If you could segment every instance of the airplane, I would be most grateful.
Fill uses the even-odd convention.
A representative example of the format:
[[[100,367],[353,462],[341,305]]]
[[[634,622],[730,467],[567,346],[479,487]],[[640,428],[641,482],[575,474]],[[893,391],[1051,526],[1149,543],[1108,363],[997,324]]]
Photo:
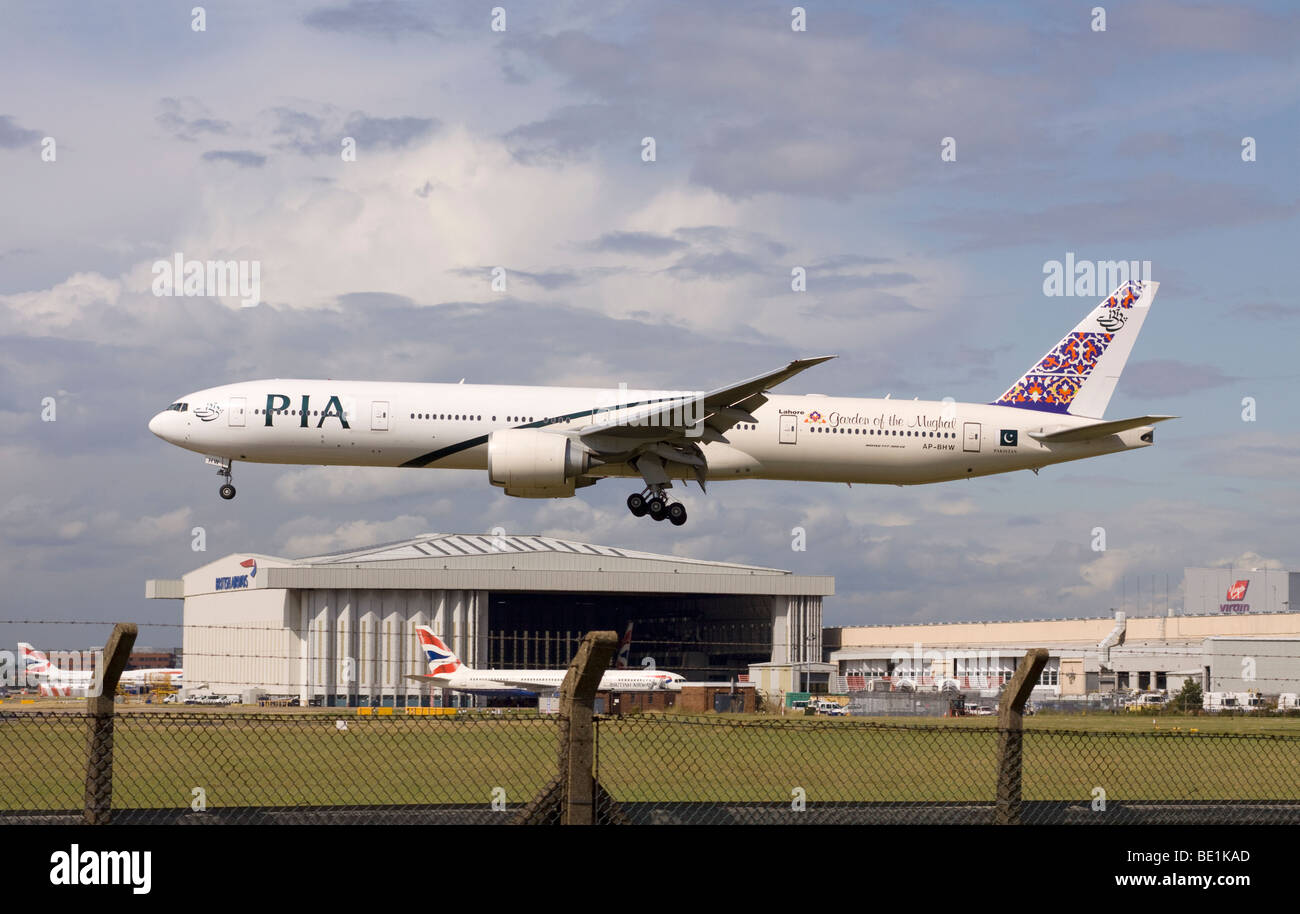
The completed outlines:
[[[620,670],[629,668],[630,651],[633,623],[629,622],[620,643],[615,662],[615,668]]]
[[[687,509],[666,492],[678,481],[696,480],[703,492],[708,482],[742,479],[917,485],[1023,470],[1152,446],[1155,423],[1178,417],[1157,414],[1105,421],[1103,415],[1159,286],[1157,282],[1132,280],[1121,285],[991,403],[774,395],[770,390],[833,356],[798,359],[776,370],[705,392],[358,381],[277,379],[241,382],[200,390],[183,397],[152,418],[148,428],[164,441],[204,455],[225,480],[218,494],[233,499],[233,462],[486,470],[489,482],[512,497],[566,498],[606,477],[640,478],[645,487],[626,499],[632,515],[685,524]]]
[[[417,626],[415,630],[420,647],[428,661],[429,674],[409,674],[407,678],[431,683],[435,687],[486,695],[524,695],[531,696],[558,691],[567,673],[566,669],[474,670],[465,665],[428,626]],[[603,672],[597,691],[624,692],[679,691],[685,678],[680,674],[657,670],[636,671],[615,669]]]
[[[20,641],[19,645],[26,681],[38,683],[42,694],[69,694],[71,689],[97,688],[99,684],[97,671],[85,670],[65,670],[53,664],[44,653],[35,649],[28,643]],[[159,686],[182,687],[184,678],[183,669],[167,668],[124,670],[119,679],[121,685],[138,687]]]

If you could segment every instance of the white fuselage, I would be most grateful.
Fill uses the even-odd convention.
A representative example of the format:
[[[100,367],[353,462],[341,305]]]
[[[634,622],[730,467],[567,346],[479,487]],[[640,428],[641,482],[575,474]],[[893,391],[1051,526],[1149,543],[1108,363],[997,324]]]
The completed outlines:
[[[547,693],[559,690],[567,670],[475,670],[462,667],[451,674],[430,680],[432,686],[470,692],[496,692]],[[621,692],[678,691],[684,678],[678,674],[656,671],[609,670],[602,674],[597,691]]]
[[[140,686],[152,685],[165,686],[183,686],[183,670],[158,668],[123,671],[118,682],[123,685]],[[96,681],[96,673],[92,671],[68,671],[56,669],[48,672],[33,673],[28,677],[35,682],[55,686],[87,687]]]
[[[524,427],[569,433],[598,421],[643,409],[646,402],[667,396],[663,391],[423,383],[286,379],[242,382],[195,392],[153,418],[149,429],[171,443],[214,458],[261,463],[487,469],[487,436],[498,430]],[[1001,473],[1149,446],[1152,427],[1145,426],[1086,441],[1042,443],[1030,436],[1092,424],[1098,420],[1003,406],[950,402],[767,394],[767,402],[753,412],[756,423],[743,422],[725,431],[726,441],[701,442],[710,481],[745,478],[910,485]],[[614,463],[592,467],[585,476],[637,476],[629,465]],[[689,478],[678,464],[676,478]]]

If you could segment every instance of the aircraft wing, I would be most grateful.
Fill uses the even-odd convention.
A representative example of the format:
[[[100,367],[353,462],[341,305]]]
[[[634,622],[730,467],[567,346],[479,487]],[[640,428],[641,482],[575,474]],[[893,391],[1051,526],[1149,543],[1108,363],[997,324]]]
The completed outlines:
[[[686,394],[637,409],[618,409],[616,416],[596,422],[576,431],[584,439],[611,436],[635,440],[652,440],[684,436],[689,426],[686,419],[697,418],[704,419],[706,429],[711,428],[720,434],[738,422],[754,421],[751,412],[766,402],[765,392],[809,368],[835,357],[834,355],[795,360],[779,369],[701,394]]]
[[[592,423],[573,432],[585,447],[603,463],[627,463],[637,470],[649,485],[668,484],[671,478],[692,472],[703,490],[708,466],[699,443],[726,442],[725,432],[739,422],[755,422],[753,411],[768,401],[765,392],[807,369],[835,357],[823,356],[796,360],[779,369],[701,394],[685,394],[642,406],[612,409]]]

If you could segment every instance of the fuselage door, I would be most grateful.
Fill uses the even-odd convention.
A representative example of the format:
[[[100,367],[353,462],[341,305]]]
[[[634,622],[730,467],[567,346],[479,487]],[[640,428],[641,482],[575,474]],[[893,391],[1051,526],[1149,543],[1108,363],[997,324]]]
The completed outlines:
[[[246,423],[246,398],[240,397],[232,397],[229,403],[228,416],[228,423],[230,427],[244,427]]]
[[[389,401],[372,401],[372,407],[371,430],[388,430],[389,424]]]
[[[964,424],[964,431],[963,450],[966,452],[979,452],[981,439],[981,423],[968,422]]]
[[[797,417],[793,415],[782,415],[780,418],[779,435],[779,443],[788,444],[795,444],[797,440]]]

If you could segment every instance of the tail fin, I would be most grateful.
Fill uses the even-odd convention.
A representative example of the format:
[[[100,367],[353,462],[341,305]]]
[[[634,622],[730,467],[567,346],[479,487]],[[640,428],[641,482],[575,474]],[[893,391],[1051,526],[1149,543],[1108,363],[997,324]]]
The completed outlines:
[[[58,671],[50,663],[46,655],[39,651],[35,650],[31,644],[19,641],[18,646],[21,652],[23,668],[26,673],[32,675],[41,675]]]
[[[462,663],[454,652],[427,626],[417,626],[415,630],[421,649],[426,657],[430,675],[435,677],[449,675],[462,667]]]
[[[1158,282],[1132,280],[1120,286],[1002,395],[993,404],[1094,418],[1102,418],[1158,288]]]
[[[620,643],[615,665],[615,669],[627,669],[629,664],[631,639],[633,623],[629,622]]]

